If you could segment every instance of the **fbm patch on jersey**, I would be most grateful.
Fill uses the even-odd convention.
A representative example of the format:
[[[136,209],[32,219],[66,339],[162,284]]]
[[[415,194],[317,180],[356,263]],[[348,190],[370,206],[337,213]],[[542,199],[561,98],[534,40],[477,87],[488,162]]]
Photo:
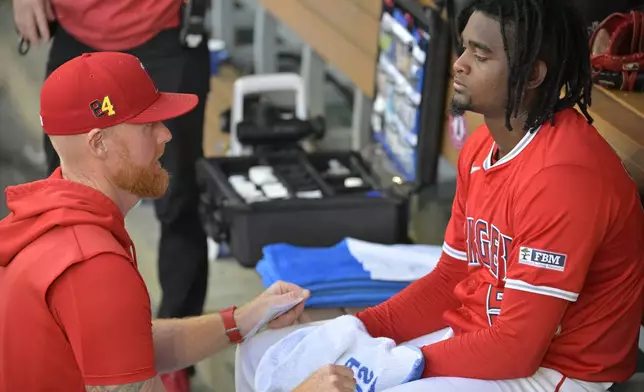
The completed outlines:
[[[565,271],[566,255],[564,254],[555,253],[526,247],[520,247],[519,258],[519,263],[529,265],[536,267],[560,271]]]

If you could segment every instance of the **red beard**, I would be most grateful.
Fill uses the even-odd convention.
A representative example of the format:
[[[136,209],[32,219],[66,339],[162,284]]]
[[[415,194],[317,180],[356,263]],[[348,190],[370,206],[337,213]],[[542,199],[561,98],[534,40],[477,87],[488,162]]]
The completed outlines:
[[[120,188],[140,198],[147,198],[154,199],[162,197],[165,193],[169,184],[169,173],[160,165],[158,158],[163,154],[162,150],[157,156],[150,165],[144,166],[138,165],[132,162],[128,150],[124,149],[125,153],[121,157],[122,163],[121,167],[112,180]]]

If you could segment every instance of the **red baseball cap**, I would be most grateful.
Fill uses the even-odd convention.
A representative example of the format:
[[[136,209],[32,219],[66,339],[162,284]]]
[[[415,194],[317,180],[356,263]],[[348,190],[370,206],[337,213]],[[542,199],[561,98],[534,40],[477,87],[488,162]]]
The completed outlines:
[[[47,135],[70,135],[86,133],[95,128],[102,129],[122,123],[142,124],[163,121],[183,115],[193,109],[198,104],[198,96],[191,94],[167,93],[159,92],[138,58],[128,54],[113,52],[99,52],[81,55],[63,64],[46,79],[41,90],[41,123]]]

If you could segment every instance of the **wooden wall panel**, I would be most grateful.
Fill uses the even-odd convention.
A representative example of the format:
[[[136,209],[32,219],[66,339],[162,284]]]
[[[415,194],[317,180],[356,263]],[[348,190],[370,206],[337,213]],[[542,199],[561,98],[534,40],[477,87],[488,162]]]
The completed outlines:
[[[644,95],[609,90],[596,86],[593,90],[592,106],[589,111],[594,120],[594,124],[598,131],[611,145],[622,159],[627,169],[639,186],[640,191],[644,191]]]
[[[374,18],[377,19],[380,17],[381,10],[382,0],[351,0],[356,4]]]
[[[300,0],[303,4],[316,14],[329,25],[334,28],[348,40],[372,59],[377,55],[377,37],[379,26],[379,19],[352,1],[339,1],[329,0],[325,1],[317,0]],[[341,2],[342,6],[338,6]]]
[[[229,147],[230,138],[230,134],[221,131],[220,117],[221,113],[230,108],[232,101],[232,95],[234,82],[240,75],[238,71],[229,66],[225,65],[220,68],[219,73],[211,78],[210,91],[206,103],[204,123],[204,133],[203,146],[205,157],[220,156],[224,156]]]
[[[377,41],[377,28],[373,17],[361,7],[356,7],[354,3],[346,0],[325,0],[326,5],[320,5],[310,8],[311,3],[305,0],[260,0],[261,4],[279,20],[291,29],[313,48],[323,59],[346,75],[361,90],[369,97],[373,97],[375,48]],[[337,19],[328,15],[335,14],[348,8],[363,14],[358,20]],[[355,38],[363,33],[353,33],[352,38],[344,34],[348,31],[357,30],[371,31],[372,37],[365,42],[357,43]],[[324,14],[320,14],[320,10],[326,10]]]

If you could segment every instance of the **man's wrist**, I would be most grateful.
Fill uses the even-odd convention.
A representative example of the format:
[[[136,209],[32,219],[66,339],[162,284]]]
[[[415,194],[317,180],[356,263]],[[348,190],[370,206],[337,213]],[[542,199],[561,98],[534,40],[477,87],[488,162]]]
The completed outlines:
[[[223,324],[225,334],[230,343],[241,343],[243,340],[243,336],[239,327],[235,314],[237,310],[236,306],[231,306],[231,307],[221,310],[218,312]]]
[[[248,334],[252,327],[253,326],[249,325],[250,322],[248,313],[244,306],[241,308],[237,308],[234,313],[234,317],[236,324],[239,329],[239,331],[243,339]]]

